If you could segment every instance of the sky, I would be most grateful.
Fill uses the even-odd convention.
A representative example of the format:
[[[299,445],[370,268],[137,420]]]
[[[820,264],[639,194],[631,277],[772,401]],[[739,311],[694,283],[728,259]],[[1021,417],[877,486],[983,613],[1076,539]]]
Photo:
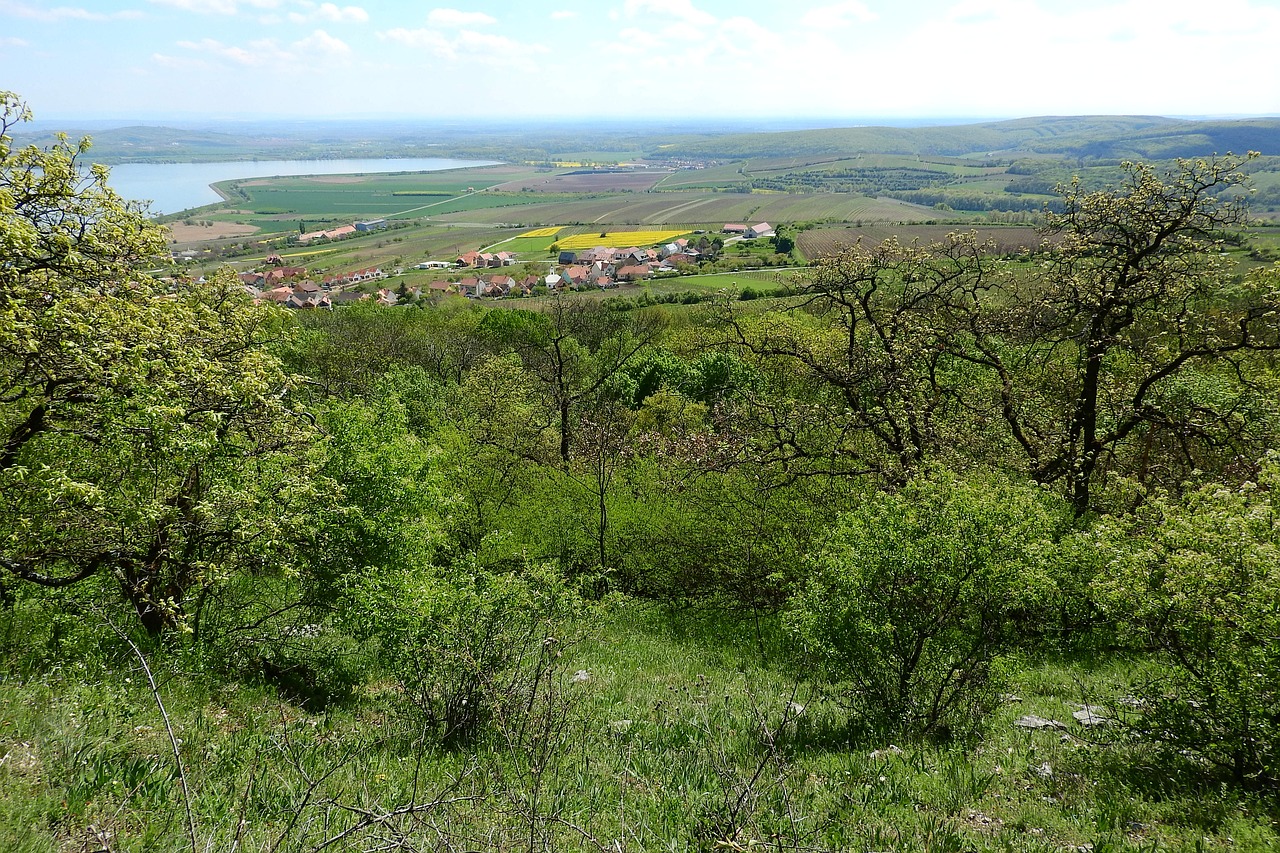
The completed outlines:
[[[41,119],[98,118],[486,118],[509,119],[828,117],[841,119],[937,117],[999,118],[1046,115],[1125,114],[1184,116],[1280,115],[1280,0],[816,0],[456,0],[455,5],[409,0],[0,0],[0,88],[17,92]]]

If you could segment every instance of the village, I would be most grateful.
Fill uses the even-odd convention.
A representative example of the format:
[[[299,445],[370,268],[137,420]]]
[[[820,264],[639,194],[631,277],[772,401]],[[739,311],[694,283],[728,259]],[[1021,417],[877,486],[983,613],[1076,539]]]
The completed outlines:
[[[326,275],[317,281],[306,267],[288,265],[279,254],[271,253],[258,269],[238,274],[247,292],[257,302],[272,302],[296,310],[329,309],[341,304],[371,300],[390,307],[406,300],[458,296],[475,299],[525,298],[545,292],[604,290],[661,277],[672,277],[694,273],[704,254],[686,237],[655,246],[616,248],[602,246],[578,251],[560,251],[546,273],[511,274],[510,270],[523,263],[515,252],[469,251],[450,261],[425,261],[415,265],[415,270],[448,270],[453,273],[423,284],[395,288],[371,286],[404,273],[402,267],[387,271],[379,266]],[[339,240],[387,227],[384,219],[300,234],[297,243]],[[776,231],[767,223],[752,225],[726,223],[720,232],[735,240],[773,237]]]

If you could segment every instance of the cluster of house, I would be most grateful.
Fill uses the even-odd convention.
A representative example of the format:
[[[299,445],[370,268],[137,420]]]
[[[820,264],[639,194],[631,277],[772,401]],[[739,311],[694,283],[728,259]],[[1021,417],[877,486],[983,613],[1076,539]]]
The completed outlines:
[[[303,233],[296,238],[298,243],[307,243],[319,240],[339,240],[360,233],[365,233],[386,228],[388,223],[385,219],[378,219],[367,221],[363,221],[330,229]]]
[[[504,273],[474,275],[451,281],[437,280],[411,290],[411,296],[463,295],[470,298],[530,296],[539,285],[549,290],[571,290],[606,289],[668,273],[677,274],[684,265],[697,264],[701,253],[683,237],[656,248],[620,248],[598,247],[581,251],[560,251],[558,258],[559,271],[553,267],[545,276],[528,275],[519,279]],[[374,297],[352,287],[388,277],[379,266],[323,278],[318,284],[307,278],[307,268],[287,266],[281,257],[273,254],[267,258],[263,270],[239,274],[248,292],[256,300],[274,302],[295,309],[324,308]],[[458,267],[476,270],[514,266],[518,259],[514,252],[474,252],[462,253],[452,265],[446,262],[426,262],[416,265],[420,269]],[[349,234],[385,227],[385,219],[302,235],[298,240],[338,239]],[[750,239],[773,236],[775,230],[765,222],[752,226],[727,223],[721,231]],[[382,288],[375,299],[381,304],[394,305],[398,301],[396,293]]]
[[[529,275],[519,279],[503,273],[465,277],[455,281],[438,280],[430,282],[424,290],[432,296],[458,294],[472,298],[496,298],[531,295],[536,287],[543,286],[550,290],[567,290],[608,289],[623,283],[648,279],[666,272],[677,273],[680,265],[696,263],[700,253],[684,238],[657,248],[618,248],[598,247],[579,252],[561,251],[558,257],[559,270],[553,269],[544,276]],[[473,268],[511,266],[515,257],[509,253],[488,254],[470,251],[457,259],[458,266]]]
[[[460,255],[456,261],[456,266],[470,268],[493,268],[514,265],[517,261],[516,253],[509,252],[501,252],[493,253],[473,251]]]
[[[766,238],[776,236],[776,230],[766,222],[750,226],[738,223],[726,223],[722,229],[722,233],[740,235],[746,239]]]
[[[324,278],[319,284],[307,278],[307,268],[287,266],[277,254],[267,257],[264,270],[240,273],[239,276],[246,290],[255,301],[273,302],[293,309],[331,308],[336,304],[372,298],[369,294],[356,290],[344,289],[367,282],[384,279],[386,275],[379,266]],[[380,289],[377,299],[381,304],[394,305],[397,300],[396,293]]]

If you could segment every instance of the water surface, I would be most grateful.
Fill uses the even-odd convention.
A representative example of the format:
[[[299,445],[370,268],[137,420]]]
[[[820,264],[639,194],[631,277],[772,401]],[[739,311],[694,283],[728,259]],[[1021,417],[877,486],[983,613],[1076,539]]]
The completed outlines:
[[[443,158],[370,159],[249,161],[206,163],[142,164],[123,164],[110,167],[109,185],[124,198],[137,201],[149,200],[152,214],[173,213],[223,200],[209,185],[221,181],[246,178],[308,175],[363,174],[403,172],[425,172],[497,164],[493,161],[458,160]]]

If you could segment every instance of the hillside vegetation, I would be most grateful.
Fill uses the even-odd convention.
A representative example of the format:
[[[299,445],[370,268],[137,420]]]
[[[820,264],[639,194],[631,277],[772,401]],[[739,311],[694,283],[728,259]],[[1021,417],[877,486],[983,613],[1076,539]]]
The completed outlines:
[[[498,305],[460,297],[293,313],[251,300],[232,270],[163,279],[148,273],[169,237],[110,190],[104,170],[80,171],[88,146],[14,147],[7,133],[27,116],[15,95],[0,103],[0,413],[0,850],[75,851],[589,850],[1268,851],[1280,846],[1280,512],[1279,270],[1225,250],[1249,218],[1245,156],[1114,166],[1109,184],[1062,186],[1032,242],[998,253],[978,231],[835,243],[810,265],[687,305],[648,289],[616,302],[565,291]],[[396,229],[351,240],[362,251],[395,250]]]

